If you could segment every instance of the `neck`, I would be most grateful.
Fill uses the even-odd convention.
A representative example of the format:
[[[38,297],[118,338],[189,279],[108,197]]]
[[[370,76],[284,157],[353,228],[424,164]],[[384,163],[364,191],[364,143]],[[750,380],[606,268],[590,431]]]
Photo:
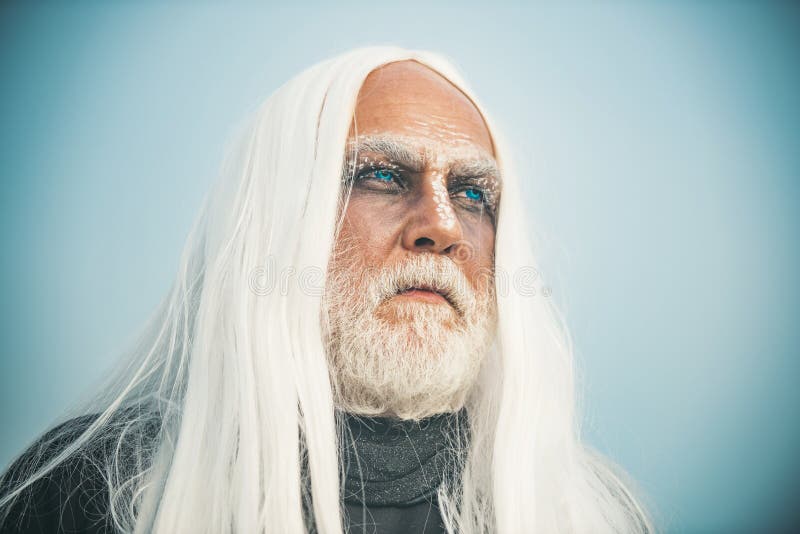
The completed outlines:
[[[454,485],[459,483],[461,468],[466,457],[469,434],[466,408],[458,412],[439,414],[419,420],[403,420],[393,417],[361,416],[338,411],[337,416],[340,437],[342,469],[344,473],[343,498],[347,502],[379,506],[411,505],[433,497],[442,484]]]

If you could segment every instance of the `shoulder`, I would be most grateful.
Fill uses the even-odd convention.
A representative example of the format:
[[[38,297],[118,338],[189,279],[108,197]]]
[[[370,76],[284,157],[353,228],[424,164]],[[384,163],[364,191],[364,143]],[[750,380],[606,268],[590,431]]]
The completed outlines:
[[[1,532],[6,533],[63,532],[74,526],[73,531],[82,531],[89,527],[87,523],[94,510],[96,516],[105,515],[97,508],[102,499],[102,476],[80,455],[73,455],[23,490],[0,510]],[[43,435],[18,457],[0,479],[0,498],[8,496],[40,469],[45,466],[86,430],[97,416],[83,416],[68,421],[54,428]]]
[[[14,498],[0,508],[0,533],[111,532],[108,521],[110,470],[110,456],[120,451],[119,444],[132,451],[153,437],[153,424],[146,427],[126,422],[126,413],[121,413],[108,427],[23,490]],[[9,495],[68,448],[74,442],[99,418],[97,413],[68,420],[44,434],[16,459],[0,479],[0,500]],[[131,432],[131,427],[136,427],[139,432]]]

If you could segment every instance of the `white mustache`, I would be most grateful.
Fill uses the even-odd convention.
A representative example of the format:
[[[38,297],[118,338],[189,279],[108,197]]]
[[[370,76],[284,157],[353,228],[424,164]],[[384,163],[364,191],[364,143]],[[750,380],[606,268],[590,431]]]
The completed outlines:
[[[438,258],[431,254],[420,254],[398,264],[381,269],[369,283],[370,293],[376,306],[382,302],[410,288],[422,288],[435,291],[443,295],[457,311],[462,315],[475,306],[477,298],[473,289],[461,269],[450,259]]]

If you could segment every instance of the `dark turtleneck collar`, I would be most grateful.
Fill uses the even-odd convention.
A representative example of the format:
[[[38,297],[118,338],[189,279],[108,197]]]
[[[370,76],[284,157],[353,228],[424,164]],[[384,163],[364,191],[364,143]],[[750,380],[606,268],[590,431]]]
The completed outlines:
[[[419,503],[430,498],[446,478],[452,484],[457,484],[466,453],[469,436],[466,409],[454,413],[440,414],[417,421],[403,420],[389,418],[359,416],[337,411],[337,422],[340,428],[342,465],[345,475],[342,488],[344,501],[353,504],[364,504],[370,506],[405,506]]]

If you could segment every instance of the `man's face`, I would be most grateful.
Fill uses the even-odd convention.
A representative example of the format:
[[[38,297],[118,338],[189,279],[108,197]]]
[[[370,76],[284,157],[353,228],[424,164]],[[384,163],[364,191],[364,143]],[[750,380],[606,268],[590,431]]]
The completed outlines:
[[[495,308],[493,285],[495,218],[501,189],[490,134],[479,112],[465,95],[431,69],[410,60],[389,64],[372,72],[361,87],[348,143],[344,190],[346,204],[330,268],[326,301],[330,323],[330,355],[334,381],[346,410],[417,418],[459,408],[474,380],[494,332]]]

